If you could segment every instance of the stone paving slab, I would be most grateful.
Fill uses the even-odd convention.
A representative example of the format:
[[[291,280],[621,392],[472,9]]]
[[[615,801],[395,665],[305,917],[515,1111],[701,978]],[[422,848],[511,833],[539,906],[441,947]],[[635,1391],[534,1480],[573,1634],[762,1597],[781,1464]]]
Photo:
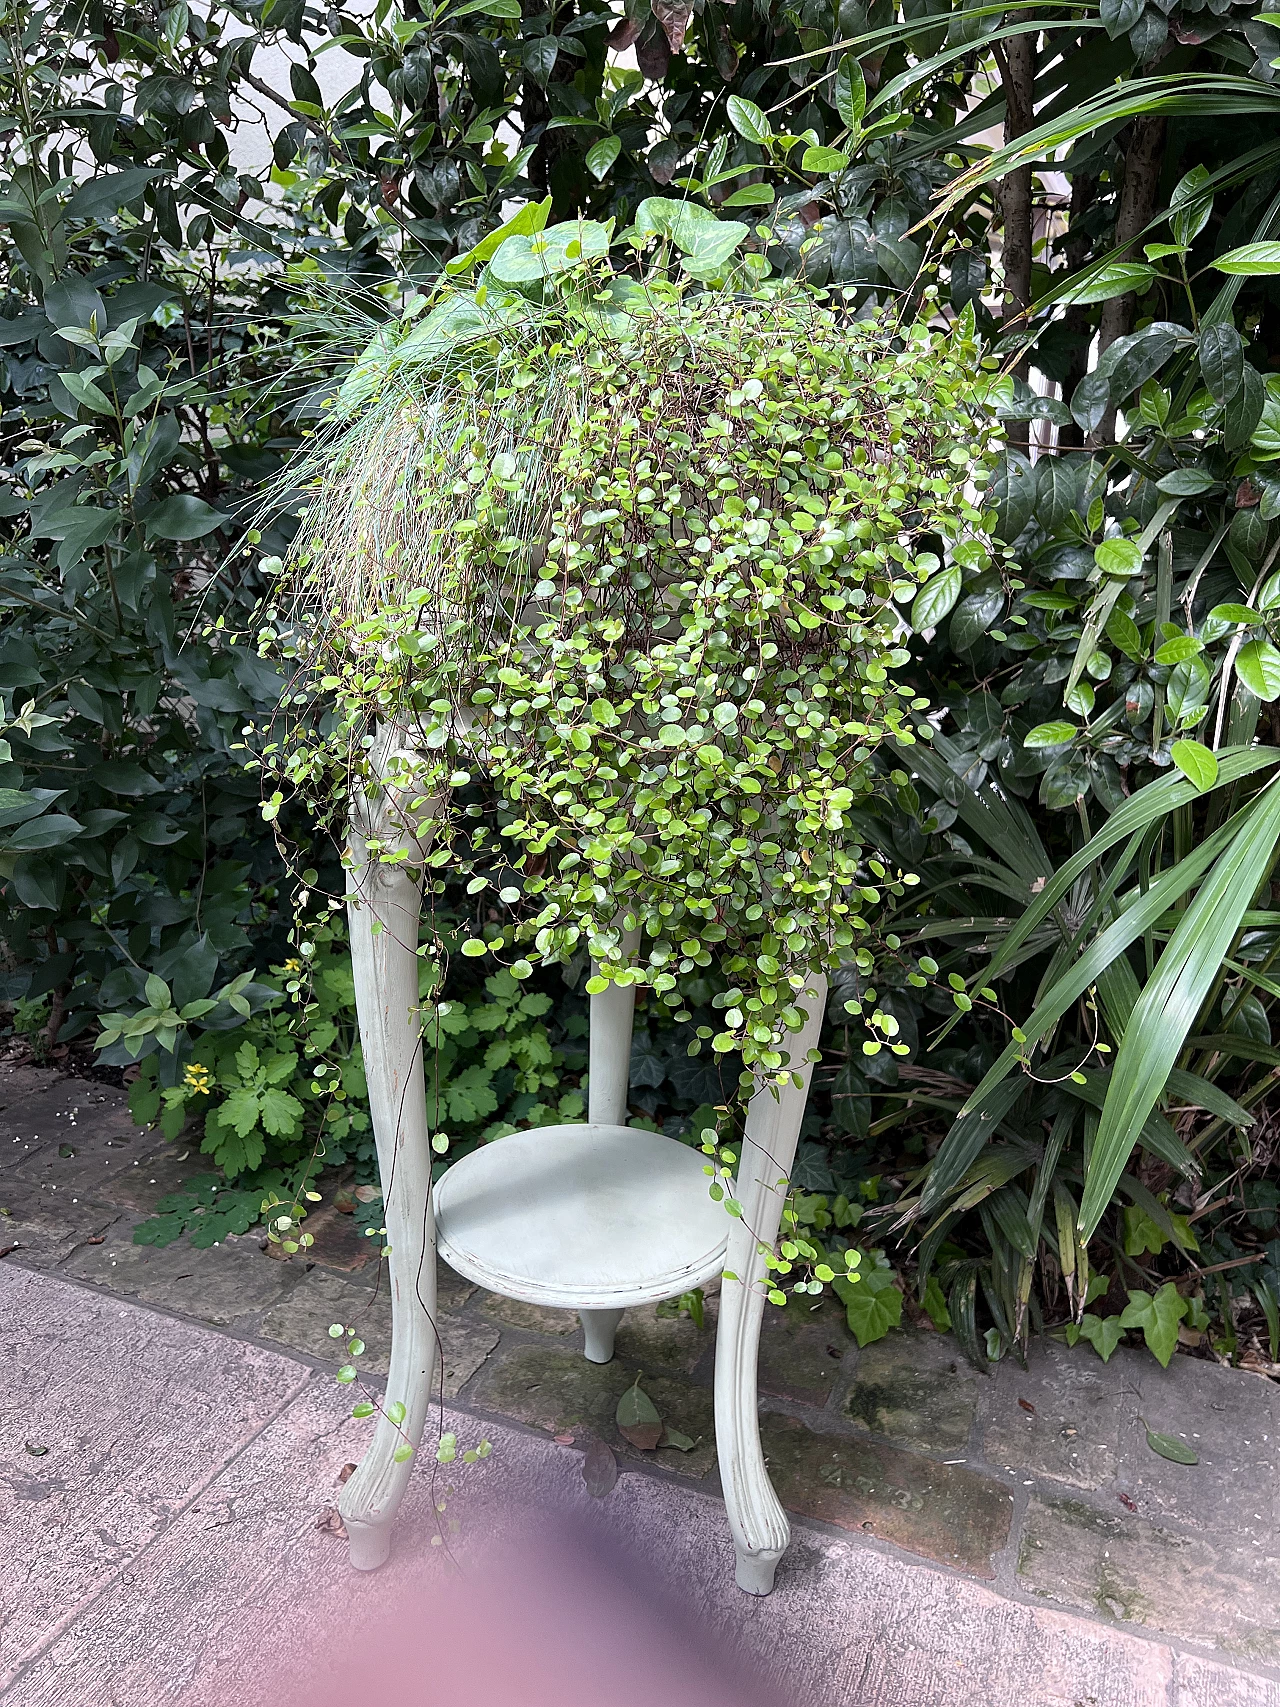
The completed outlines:
[[[225,1326],[274,1305],[296,1286],[300,1272],[287,1265],[271,1261],[253,1239],[229,1240],[204,1250],[195,1249],[184,1239],[163,1247],[133,1244],[131,1226],[125,1225],[101,1244],[79,1248],[61,1270],[72,1278],[106,1286],[113,1292],[214,1325]]]
[[[441,1479],[421,1472],[412,1479],[389,1567],[372,1577],[350,1573],[340,1539],[315,1524],[332,1499],[341,1464],[357,1457],[369,1426],[349,1419],[348,1396],[303,1367],[127,1304],[110,1304],[42,1277],[26,1276],[14,1298],[49,1360],[74,1365],[67,1380],[88,1399],[79,1412],[86,1457],[108,1466],[127,1420],[140,1447],[154,1452],[161,1423],[136,1417],[131,1396],[103,1381],[115,1353],[101,1329],[119,1321],[130,1344],[197,1346],[205,1365],[215,1367],[227,1414],[236,1412],[235,1383],[260,1399],[269,1366],[289,1403],[259,1414],[258,1430],[194,1492],[186,1485],[167,1525],[139,1536],[126,1560],[69,1614],[49,1619],[4,1700],[13,1707],[247,1707],[290,1689],[317,1643],[359,1632],[396,1591],[428,1592],[444,1566],[432,1514]],[[638,1547],[693,1621],[781,1680],[790,1707],[1210,1707],[1274,1707],[1273,1687],[1202,1660],[1175,1659],[1169,1648],[1048,1609],[1015,1604],[970,1581],[909,1564],[864,1542],[799,1531],[769,1600],[751,1601],[732,1586],[732,1551],[719,1502],[679,1484],[627,1471],[610,1497],[594,1508],[582,1490],[577,1453],[498,1426],[491,1459],[456,1480],[444,1520],[457,1528],[450,1547],[464,1572],[476,1570],[472,1546],[508,1508],[589,1511],[612,1535]],[[377,1651],[359,1654],[365,1699],[379,1699]],[[189,1459],[219,1422],[216,1409],[183,1437]],[[45,1553],[54,1574],[67,1569],[67,1537],[57,1534]],[[475,1418],[450,1412],[442,1419],[466,1441],[479,1431]]]
[[[0,1391],[0,1521],[6,1564],[0,1580],[0,1682],[38,1646],[66,1624],[160,1533],[305,1385],[306,1372],[289,1360],[11,1266],[0,1270],[0,1318],[4,1323],[6,1378]]]
[[[965,1453],[976,1417],[983,1380],[964,1358],[954,1340],[944,1336],[896,1334],[863,1349],[858,1358],[856,1379],[842,1402],[842,1413],[857,1430],[872,1432],[900,1444],[932,1450],[949,1456]]]
[[[1101,1616],[1136,1624],[1216,1648],[1246,1663],[1280,1667],[1280,1557],[1274,1547],[1263,1550],[1200,1537],[1147,1521],[1118,1508],[1115,1514],[1104,1513],[1076,1498],[1047,1502],[1032,1500],[1020,1553],[1019,1582],[1025,1588]]]
[[[85,1197],[81,1198],[67,1194],[61,1203],[40,1186],[9,1176],[0,1187],[0,1247],[6,1257],[17,1256],[22,1265],[50,1269],[62,1264],[90,1239],[101,1240],[121,1215],[120,1207]]]
[[[1174,1655],[1173,1701],[1176,1707],[1280,1707],[1280,1683],[1252,1675],[1228,1671],[1222,1666],[1189,1655]]]
[[[259,1336],[334,1365],[346,1360],[328,1330],[339,1322],[353,1330],[370,1348],[358,1361],[365,1374],[386,1375],[391,1339],[391,1303],[387,1289],[374,1293],[348,1285],[337,1276],[318,1268],[299,1277],[291,1291],[262,1318]],[[444,1397],[454,1398],[499,1343],[499,1329],[474,1317],[463,1319],[442,1309],[436,1318],[443,1351]]]
[[[962,1466],[943,1463],[881,1443],[814,1431],[796,1418],[771,1418],[762,1431],[771,1479],[785,1507],[807,1516],[884,1539],[910,1552],[988,1580],[995,1578],[995,1557],[1008,1543],[1013,1515],[1013,1496],[991,1480]]]
[[[43,1372],[48,1401],[74,1395],[80,1459],[119,1479],[101,1490],[118,1510],[129,1448],[164,1478],[166,1436],[176,1436],[186,1475],[171,1475],[168,1505],[128,1541],[92,1589],[52,1605],[4,1702],[12,1707],[246,1707],[286,1691],[309,1646],[328,1632],[362,1627],[395,1589],[437,1583],[444,1548],[433,1547],[433,1503],[445,1489],[426,1461],[412,1480],[388,1569],[369,1578],[349,1571],[342,1542],[315,1523],[332,1502],[342,1464],[357,1458],[370,1426],[350,1420],[350,1396],[311,1370],[214,1333],[35,1274],[2,1272],[8,1320],[22,1320],[22,1369]],[[588,1512],[642,1552],[693,1618],[781,1677],[791,1707],[1277,1707],[1275,1684],[1060,1611],[1017,1603],[964,1578],[913,1565],[867,1541],[798,1531],[771,1598],[758,1602],[736,1592],[723,1506],[689,1486],[628,1470],[601,1505],[584,1498],[578,1452],[460,1412],[442,1418],[466,1442],[484,1430],[493,1440],[493,1458],[454,1479],[444,1523],[458,1526],[450,1547],[468,1570],[471,1543],[509,1508]],[[149,1389],[164,1357],[203,1375],[189,1423],[173,1388],[148,1409],[137,1381],[139,1355],[150,1355]],[[63,1583],[78,1558],[75,1525],[65,1522],[45,1541],[43,1570]],[[361,1657],[369,1666],[369,1698],[377,1698],[377,1654]],[[85,1495],[59,1490],[69,1509]]]
[[[1134,1353],[1126,1353],[1124,1368],[1128,1416],[1120,1434],[1120,1473],[1143,1514],[1208,1535],[1221,1533],[1223,1513],[1230,1512],[1235,1542],[1249,1551],[1275,1546],[1280,1520],[1280,1385],[1248,1373],[1180,1357],[1167,1369]],[[1143,1420],[1151,1429],[1183,1438],[1196,1451],[1200,1462],[1193,1468],[1173,1463],[1150,1452]]]
[[[992,1465],[1025,1471],[1074,1488],[1098,1489],[1115,1479],[1120,1454],[1119,1437],[1130,1382],[1128,1354],[1116,1352],[1108,1365],[1092,1354],[1080,1356],[1081,1346],[1069,1349],[1050,1340],[1033,1343],[1025,1370],[1011,1359],[998,1364],[983,1441],[983,1455]]]
[[[618,1357],[608,1365],[589,1364],[578,1350],[522,1345],[488,1363],[474,1386],[468,1389],[468,1403],[554,1435],[566,1432],[585,1439],[599,1438],[622,1456],[636,1456],[636,1449],[619,1434],[614,1421],[619,1399],[642,1372]],[[678,1379],[644,1372],[643,1386],[666,1424],[694,1441],[693,1450],[681,1451],[669,1445],[644,1454],[645,1459],[684,1476],[702,1477],[715,1461],[713,1400],[709,1390]]]

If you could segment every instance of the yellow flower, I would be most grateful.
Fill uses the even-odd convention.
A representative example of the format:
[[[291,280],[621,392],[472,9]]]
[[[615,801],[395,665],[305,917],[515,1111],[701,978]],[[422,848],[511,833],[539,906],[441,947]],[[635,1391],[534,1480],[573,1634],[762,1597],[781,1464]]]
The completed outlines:
[[[297,974],[303,972],[303,964],[301,960],[295,957],[287,960],[283,965],[283,970],[288,973]]]
[[[184,1068],[184,1084],[192,1093],[208,1095],[212,1081],[212,1076],[208,1068],[200,1064],[190,1064]]]

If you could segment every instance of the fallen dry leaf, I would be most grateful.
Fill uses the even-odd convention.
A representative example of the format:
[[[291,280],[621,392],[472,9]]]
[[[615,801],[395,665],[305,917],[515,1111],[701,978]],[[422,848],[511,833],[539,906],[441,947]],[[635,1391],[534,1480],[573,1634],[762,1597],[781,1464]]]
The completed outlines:
[[[575,1436],[571,1433],[566,1432],[557,1434],[553,1437],[554,1443],[562,1445],[572,1445],[575,1440]]]
[[[618,1467],[616,1458],[607,1444],[599,1440],[593,1440],[584,1457],[582,1469],[583,1479],[589,1494],[596,1499],[604,1498],[613,1489],[618,1479]]]
[[[348,1536],[340,1515],[336,1508],[329,1508],[317,1519],[314,1527],[319,1531],[331,1534],[337,1538],[345,1540]]]
[[[1036,1415],[1035,1405],[1020,1397],[1016,1400],[1020,1408],[1031,1415]]]
[[[1121,1491],[1117,1496],[1118,1500],[1124,1505],[1127,1510],[1136,1513],[1138,1509],[1136,1503],[1131,1497]]]
[[[106,1241],[103,1235],[89,1237],[83,1242],[87,1245],[100,1245]]]
[[[356,1464],[350,1462],[343,1465],[338,1474],[336,1479],[337,1485],[344,1485],[357,1468]]]

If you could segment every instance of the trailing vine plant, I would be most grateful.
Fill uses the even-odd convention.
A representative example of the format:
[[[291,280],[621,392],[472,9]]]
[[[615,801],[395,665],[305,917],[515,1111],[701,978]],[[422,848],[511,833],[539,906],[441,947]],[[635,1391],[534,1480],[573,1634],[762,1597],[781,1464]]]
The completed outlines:
[[[543,228],[547,206],[532,206],[457,263],[432,297],[414,296],[399,317],[366,329],[364,350],[320,411],[323,423],[289,473],[300,524],[288,562],[265,561],[279,588],[261,643],[294,670],[281,719],[256,735],[271,818],[297,796],[340,838],[361,793],[385,788],[410,836],[371,850],[388,860],[420,859],[428,898],[461,873],[477,900],[477,926],[460,952],[494,959],[522,980],[536,965],[591,956],[588,992],[640,984],[687,1023],[681,977],[717,965],[719,1026],[701,1025],[689,1048],[740,1058],[742,1096],[797,1071],[787,1052],[812,978],[854,960],[868,980],[883,949],[873,923],[882,897],[915,882],[865,843],[863,806],[874,789],[906,786],[905,773],[876,774],[876,750],[932,736],[925,702],[895,674],[908,660],[900,609],[937,573],[989,562],[981,493],[996,446],[971,313],[941,330],[927,289],[911,313],[768,276],[763,256],[741,253],[748,227],[652,197],[614,245],[610,228],[584,221]],[[868,1049],[894,1048],[895,1024],[864,983]],[[736,1210],[727,1181],[736,1157],[704,1134],[713,1191]],[[821,1255],[797,1245],[772,1266]],[[440,964],[442,945],[426,941],[419,952]]]

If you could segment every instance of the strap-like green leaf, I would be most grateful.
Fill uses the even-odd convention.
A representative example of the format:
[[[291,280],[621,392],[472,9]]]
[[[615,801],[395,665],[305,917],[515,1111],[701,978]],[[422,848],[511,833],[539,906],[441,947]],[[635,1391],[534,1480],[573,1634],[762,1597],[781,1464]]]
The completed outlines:
[[[1173,934],[1140,998],[1119,1047],[1091,1159],[1081,1207],[1080,1229],[1088,1238],[1105,1211],[1145,1121],[1155,1105],[1258,886],[1272,862],[1280,829],[1280,785],[1274,780],[1252,804]]]
[[[1053,984],[1022,1028],[1026,1042],[1010,1042],[962,1107],[961,1117],[981,1108],[995,1086],[1012,1070],[1023,1050],[1039,1041],[1132,942],[1145,933],[1182,894],[1192,887],[1229,843],[1239,826],[1239,816],[1222,827],[1183,860],[1164,873],[1145,894],[1136,895],[1119,916]]]
[[[1095,864],[1114,845],[1173,809],[1202,797],[1196,787],[1179,774],[1164,777],[1134,792],[1112,816],[1098,833],[1064,864],[1017,921],[984,974],[981,982],[990,982],[1009,963],[1014,952],[1055,907],[1079,876]],[[1259,747],[1220,750],[1217,788],[1225,787],[1256,771],[1280,763],[1280,748]]]

